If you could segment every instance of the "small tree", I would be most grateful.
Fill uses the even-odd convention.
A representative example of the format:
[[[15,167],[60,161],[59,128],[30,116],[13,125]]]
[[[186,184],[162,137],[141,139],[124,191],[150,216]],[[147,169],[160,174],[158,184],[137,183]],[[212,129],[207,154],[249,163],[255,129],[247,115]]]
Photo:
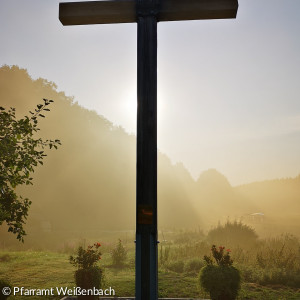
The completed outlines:
[[[113,265],[119,267],[121,267],[125,265],[125,263],[127,256],[127,252],[123,245],[122,244],[121,240],[119,238],[117,246],[113,249],[111,254],[112,256]]]
[[[34,112],[29,112],[32,116],[25,116],[24,118],[17,120],[15,114],[15,108],[6,109],[0,106],[0,225],[6,222],[8,226],[8,231],[17,234],[17,239],[23,241],[26,234],[23,226],[28,215],[28,210],[32,202],[16,194],[15,187],[22,185],[32,185],[32,179],[31,175],[39,164],[43,166],[43,160],[46,155],[44,151],[45,148],[53,148],[57,149],[57,146],[61,144],[59,140],[44,140],[41,138],[35,138],[35,134],[40,130],[38,127],[38,120],[45,117],[44,112],[50,111],[48,107],[54,100],[43,99],[44,103],[38,105]]]

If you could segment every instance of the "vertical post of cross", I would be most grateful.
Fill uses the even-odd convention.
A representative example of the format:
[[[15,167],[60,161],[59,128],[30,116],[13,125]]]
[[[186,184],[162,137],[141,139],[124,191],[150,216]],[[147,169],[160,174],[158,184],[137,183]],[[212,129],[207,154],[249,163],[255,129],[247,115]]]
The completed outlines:
[[[136,226],[136,300],[155,300],[158,296],[157,261],[157,18],[159,6],[159,0],[137,0],[137,23],[138,27],[137,44],[137,149],[137,169],[136,200],[137,207]]]

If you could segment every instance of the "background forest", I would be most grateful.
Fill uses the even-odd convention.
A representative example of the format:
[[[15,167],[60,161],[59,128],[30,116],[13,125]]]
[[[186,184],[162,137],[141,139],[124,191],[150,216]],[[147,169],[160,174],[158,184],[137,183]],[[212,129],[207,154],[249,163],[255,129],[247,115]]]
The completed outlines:
[[[114,126],[110,121],[94,112],[81,107],[73,99],[58,91],[54,83],[41,78],[34,80],[28,75],[27,71],[16,66],[2,66],[0,70],[0,104],[4,107],[15,107],[17,117],[23,117],[45,98],[55,100],[50,113],[40,123],[41,133],[44,138],[59,138],[63,145],[46,158],[43,167],[38,168],[34,174],[33,186],[20,188],[17,192],[31,199],[33,203],[29,211],[29,216],[26,227],[25,246],[56,248],[62,241],[83,236],[92,237],[103,231],[135,231],[135,183],[136,137],[127,133],[123,128]],[[228,220],[237,220],[253,226],[261,237],[287,232],[299,235],[300,203],[300,177],[278,179],[232,187],[225,176],[213,169],[203,172],[196,181],[181,163],[173,164],[166,154],[158,153],[158,225],[160,231],[183,229],[207,231],[219,223]],[[9,235],[5,226],[0,226],[0,244],[6,246],[19,244],[13,235]]]

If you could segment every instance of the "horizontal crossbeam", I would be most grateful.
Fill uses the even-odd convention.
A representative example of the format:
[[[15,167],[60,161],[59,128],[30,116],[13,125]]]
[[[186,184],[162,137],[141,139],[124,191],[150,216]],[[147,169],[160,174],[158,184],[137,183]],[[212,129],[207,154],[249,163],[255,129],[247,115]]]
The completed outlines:
[[[107,0],[103,1],[68,2],[59,4],[59,19],[63,25],[76,25],[97,24],[120,23],[132,23],[137,22],[136,4],[136,0]],[[213,19],[219,19],[236,18],[238,7],[238,0],[161,0],[158,14],[157,21],[171,21],[190,20]]]

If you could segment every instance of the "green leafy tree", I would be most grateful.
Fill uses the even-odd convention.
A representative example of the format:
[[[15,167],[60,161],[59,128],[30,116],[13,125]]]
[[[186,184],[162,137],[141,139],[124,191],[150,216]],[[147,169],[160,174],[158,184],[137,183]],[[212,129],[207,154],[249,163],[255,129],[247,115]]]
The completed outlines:
[[[31,204],[30,200],[16,194],[15,187],[22,185],[32,185],[32,179],[31,175],[37,165],[43,165],[43,160],[46,155],[44,151],[47,148],[56,148],[61,144],[59,140],[45,140],[36,137],[36,133],[39,131],[38,124],[39,119],[45,117],[44,113],[50,111],[48,107],[54,100],[43,99],[44,103],[38,105],[34,112],[30,111],[30,115],[17,120],[15,113],[15,108],[6,109],[0,106],[0,225],[6,222],[8,226],[8,231],[16,234],[18,240],[23,241],[26,234],[23,226],[28,215],[28,210]]]

